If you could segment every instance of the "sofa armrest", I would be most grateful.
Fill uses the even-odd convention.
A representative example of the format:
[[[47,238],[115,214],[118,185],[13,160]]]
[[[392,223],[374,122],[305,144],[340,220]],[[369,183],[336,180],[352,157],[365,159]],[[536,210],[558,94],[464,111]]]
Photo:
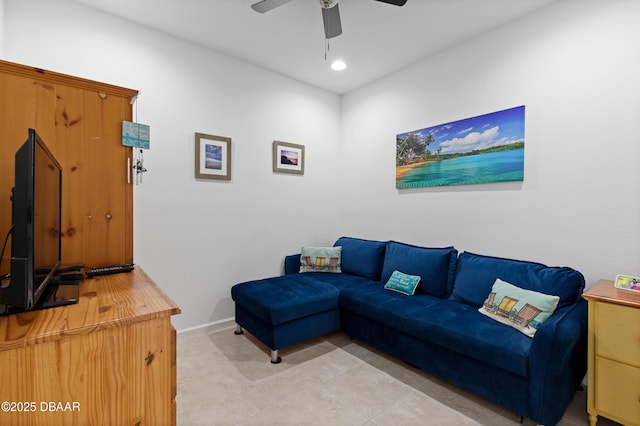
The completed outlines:
[[[289,255],[285,257],[284,268],[285,275],[291,274],[295,274],[299,273],[300,263],[300,254],[293,255]]]
[[[575,304],[559,310],[540,326],[533,339],[531,348],[529,377],[530,381],[529,391],[530,401],[529,412],[533,420],[540,424],[556,424],[561,418],[566,408],[575,394],[577,387],[586,373],[587,355],[587,327],[588,323],[587,302],[581,298]]]

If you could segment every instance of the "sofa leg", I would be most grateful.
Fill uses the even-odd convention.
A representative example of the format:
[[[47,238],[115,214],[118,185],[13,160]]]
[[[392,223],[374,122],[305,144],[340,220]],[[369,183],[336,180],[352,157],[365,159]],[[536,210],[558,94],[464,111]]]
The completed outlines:
[[[281,362],[281,358],[278,354],[278,350],[271,350],[271,363],[273,364],[277,364]]]
[[[241,326],[238,324],[236,324],[236,330],[234,332],[235,335],[239,335],[243,334],[243,330]]]

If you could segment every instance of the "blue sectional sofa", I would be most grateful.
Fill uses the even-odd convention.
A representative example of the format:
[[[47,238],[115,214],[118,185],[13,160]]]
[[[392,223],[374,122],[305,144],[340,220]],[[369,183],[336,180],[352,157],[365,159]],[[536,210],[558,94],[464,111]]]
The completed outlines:
[[[579,272],[567,267],[550,267],[537,263],[487,256],[465,252],[459,253],[454,247],[440,248],[418,247],[393,241],[384,242],[342,237],[333,245],[341,248],[340,273],[314,272],[299,273],[300,255],[286,256],[285,275],[234,285],[231,292],[236,305],[236,322],[274,350],[337,329],[342,329],[351,336],[383,350],[418,368],[425,370],[540,424],[553,425],[560,420],[586,372],[587,352],[587,306],[581,295],[584,288],[584,278]],[[497,278],[527,290],[555,296],[556,310],[536,329],[533,337],[479,312],[491,297]],[[383,288],[395,271],[420,277],[420,284],[412,296]]]

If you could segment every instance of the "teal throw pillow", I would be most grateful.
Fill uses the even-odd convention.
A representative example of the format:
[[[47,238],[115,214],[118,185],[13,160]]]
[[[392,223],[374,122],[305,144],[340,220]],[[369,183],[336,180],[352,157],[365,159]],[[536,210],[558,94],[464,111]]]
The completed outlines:
[[[559,297],[520,288],[497,278],[492,287],[491,292],[478,312],[491,318],[514,328],[528,336],[533,337],[538,328],[555,310],[559,302]]]
[[[338,246],[339,247],[302,247],[300,261],[300,272],[324,272],[341,273],[341,253],[342,247]]]
[[[395,270],[392,274],[387,282],[384,287],[386,289],[402,293],[406,295],[413,295],[420,281],[421,277],[412,275],[405,274],[397,270]]]

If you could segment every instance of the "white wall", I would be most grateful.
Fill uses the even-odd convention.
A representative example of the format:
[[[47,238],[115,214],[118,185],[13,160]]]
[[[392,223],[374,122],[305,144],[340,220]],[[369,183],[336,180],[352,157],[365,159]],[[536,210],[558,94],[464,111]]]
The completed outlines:
[[[460,250],[571,266],[584,273],[589,286],[600,278],[613,279],[617,273],[640,274],[640,179],[637,165],[640,153],[636,126],[640,109],[640,51],[636,43],[640,38],[640,2],[629,0],[565,0],[430,58],[343,98],[343,158],[348,159],[342,169],[347,207],[343,213],[343,227],[351,233],[379,239],[392,239],[430,246],[454,245]],[[402,190],[395,190],[395,135],[401,133],[525,104],[526,108],[525,127],[525,182]]]
[[[584,273],[589,283],[621,273],[640,274],[640,238],[638,161],[640,150],[634,131],[640,109],[640,52],[636,45],[640,31],[633,19],[640,15],[640,2],[633,0],[562,0],[539,12],[446,51],[342,98],[266,71],[62,0],[4,0],[4,59],[141,90],[137,107],[137,121],[151,125],[152,149],[144,155],[149,171],[135,191],[135,258],[184,310],[173,322],[181,329],[231,317],[234,313],[228,290],[232,283],[279,273],[283,255],[299,251],[299,245],[330,244],[340,235],[396,240],[431,246],[454,245],[461,250],[573,266]],[[525,182],[396,191],[394,184],[395,134],[486,113],[526,104]],[[233,180],[229,183],[194,180],[194,131],[233,137]],[[304,178],[271,173],[271,143],[274,139],[305,144],[308,156]],[[337,158],[343,159],[335,176]]]
[[[0,58],[4,56],[4,4],[4,0],[0,0],[0,24],[3,24],[3,25],[0,26]]]
[[[333,167],[339,146],[340,100],[338,96],[297,82],[253,66],[128,23],[63,0],[5,0],[5,21],[6,47],[3,59],[140,90],[141,95],[134,109],[138,122],[151,125],[151,149],[145,153],[145,165],[149,172],[144,175],[143,184],[135,188],[134,229],[135,259],[184,311],[173,320],[176,327],[182,329],[233,317],[233,305],[228,291],[233,283],[280,274],[284,255],[298,252],[302,244],[331,245],[337,236],[337,214],[332,203],[338,183]],[[194,177],[194,132],[232,137],[233,161],[231,182],[196,181]],[[272,140],[286,141],[305,145],[307,157],[304,176],[276,174],[272,172]]]

